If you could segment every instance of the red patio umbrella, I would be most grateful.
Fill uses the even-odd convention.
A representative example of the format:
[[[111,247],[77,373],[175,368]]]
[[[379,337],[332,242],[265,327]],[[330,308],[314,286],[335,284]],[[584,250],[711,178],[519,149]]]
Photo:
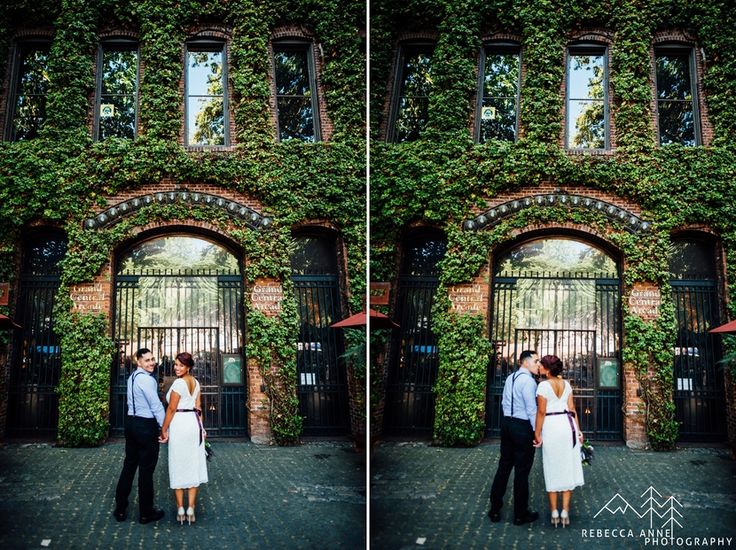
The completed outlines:
[[[366,310],[362,311],[329,326],[332,328],[354,328],[362,326],[366,326],[369,317],[371,328],[398,328],[399,326],[391,320],[388,316],[372,309],[368,309],[370,315],[366,315]]]
[[[708,331],[710,333],[729,333],[736,334],[736,320],[734,320],[715,328]]]
[[[8,330],[15,328],[19,329],[22,327],[16,323],[9,317],[3,314],[0,314],[0,329]]]

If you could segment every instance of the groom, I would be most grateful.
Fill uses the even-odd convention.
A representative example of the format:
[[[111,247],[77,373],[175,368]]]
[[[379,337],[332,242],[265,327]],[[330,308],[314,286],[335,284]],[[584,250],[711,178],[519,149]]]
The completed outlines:
[[[525,350],[519,356],[519,369],[507,377],[504,387],[502,400],[503,418],[501,422],[501,433],[500,456],[498,468],[491,488],[489,517],[492,523],[498,522],[509,477],[513,468],[515,470],[514,485],[514,525],[521,525],[535,521],[539,514],[528,509],[529,492],[528,479],[532,466],[535,452],[534,443],[534,434],[537,409],[536,400],[537,383],[534,377],[539,371],[539,357],[535,351]]]

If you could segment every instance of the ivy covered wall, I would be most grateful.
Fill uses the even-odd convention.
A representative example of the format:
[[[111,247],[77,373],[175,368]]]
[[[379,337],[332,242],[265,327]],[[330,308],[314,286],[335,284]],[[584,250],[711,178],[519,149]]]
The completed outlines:
[[[725,254],[729,317],[736,317],[736,160],[733,136],[736,120],[736,11],[731,2],[672,0],[535,1],[505,0],[486,1],[418,0],[399,3],[379,0],[372,3],[371,40],[371,279],[378,281],[396,281],[397,252],[403,231],[416,224],[442,227],[448,238],[448,253],[441,266],[441,283],[432,327],[440,337],[440,363],[436,394],[435,440],[447,444],[474,444],[482,437],[486,374],[489,360],[488,325],[483,319],[465,319],[448,309],[447,286],[470,282],[488,262],[493,249],[529,227],[557,227],[574,222],[604,236],[619,249],[623,258],[624,297],[635,283],[655,284],[663,297],[658,319],[646,321],[628,312],[624,301],[623,360],[636,374],[643,395],[648,442],[655,448],[669,449],[679,437],[671,393],[676,325],[668,261],[670,236],[682,230],[698,228],[717,234]],[[657,32],[678,31],[691,35],[705,60],[702,87],[712,139],[707,147],[657,146],[653,116],[652,45]],[[564,49],[570,41],[590,30],[604,31],[610,39],[610,115],[615,132],[615,148],[608,154],[566,153],[561,141],[564,119]],[[470,138],[476,98],[478,57],[483,39],[495,36],[519,36],[524,67],[520,96],[520,138],[515,142],[489,141],[479,146]],[[432,61],[432,82],[427,125],[417,141],[387,144],[383,135],[397,46],[404,37],[436,35],[437,39]],[[492,230],[467,231],[462,223],[521,188],[558,187],[598,191],[635,205],[653,226],[645,236],[633,234],[607,219],[562,206],[527,209],[494,226]],[[383,380],[385,364],[373,364],[372,377]]]
[[[265,277],[282,280],[285,298],[280,316],[268,318],[260,312],[247,309],[248,352],[264,375],[271,404],[271,429],[278,442],[296,441],[302,428],[295,393],[297,320],[290,278],[289,252],[292,226],[316,221],[336,228],[346,249],[351,312],[360,309],[365,288],[365,111],[360,105],[365,94],[364,5],[344,0],[313,2],[298,0],[259,2],[252,0],[189,1],[159,0],[89,0],[9,2],[0,14],[0,74],[7,75],[11,43],[20,32],[53,32],[48,71],[47,117],[37,138],[18,142],[0,141],[0,280],[16,284],[20,237],[31,224],[63,227],[69,239],[69,252],[62,269],[62,288],[55,313],[62,351],[59,440],[68,445],[94,445],[106,438],[109,382],[112,346],[109,323],[106,316],[74,312],[68,290],[72,285],[93,280],[118,245],[141,223],[194,219],[219,227],[242,247],[247,258],[246,283]],[[269,42],[275,29],[288,25],[301,28],[313,35],[320,52],[320,84],[332,130],[329,142],[277,142],[273,116]],[[227,32],[230,63],[228,70],[235,145],[223,151],[188,151],[179,143],[183,125],[183,44],[191,33],[214,26]],[[110,138],[98,143],[91,140],[90,103],[95,91],[94,68],[99,34],[112,31],[136,35],[140,46],[139,124],[136,140]],[[257,201],[273,223],[269,229],[257,231],[234,224],[218,211],[179,205],[154,205],[108,230],[83,230],[83,222],[108,205],[106,198],[157,185],[163,181],[185,189],[203,185],[238,193]],[[4,79],[0,96],[7,102],[8,80]]]

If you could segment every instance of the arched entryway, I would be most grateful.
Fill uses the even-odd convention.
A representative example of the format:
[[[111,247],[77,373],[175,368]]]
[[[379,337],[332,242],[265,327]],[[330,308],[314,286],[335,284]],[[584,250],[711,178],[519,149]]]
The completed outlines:
[[[676,419],[680,424],[680,439],[687,441],[724,441],[726,434],[726,410],[723,366],[721,362],[722,352],[719,336],[708,334],[709,330],[721,324],[721,302],[719,291],[715,242],[707,237],[695,234],[681,236],[674,239],[670,260],[671,282],[674,297],[677,326],[674,367],[674,395]]]
[[[8,401],[8,415],[7,434],[13,436],[53,438],[57,432],[58,416],[58,397],[56,390],[60,375],[61,359],[58,336],[53,331],[55,297],[60,284],[60,273],[59,262],[64,258],[67,248],[67,239],[61,232],[35,231],[26,236],[23,243],[23,255],[15,319],[21,328],[14,333]]]
[[[575,391],[575,402],[583,432],[593,439],[620,439],[622,435],[620,288],[619,268],[614,258],[601,247],[571,237],[545,236],[517,244],[496,256],[493,267],[490,334],[495,353],[489,372],[486,422],[488,435],[496,436],[500,434],[501,398],[505,378],[515,368],[518,356],[525,349],[536,350],[540,356],[553,353],[563,360],[565,377],[569,379]]]
[[[349,433],[350,425],[346,368],[343,357],[344,345],[342,331],[329,327],[343,318],[343,309],[341,305],[337,256],[337,242],[334,234],[328,231],[308,230],[297,233],[294,239],[295,247],[291,257],[293,283],[298,310],[300,327],[297,345],[297,390],[300,414],[303,418],[303,433],[308,436],[329,435],[343,435]]]
[[[437,337],[432,330],[431,323],[432,306],[439,281],[439,263],[444,257],[447,245],[444,235],[424,230],[407,235],[403,243],[394,317],[401,328],[394,332],[395,338],[391,346],[391,354],[386,388],[385,429],[387,433],[410,435],[429,435],[433,430],[435,399],[433,388],[436,381],[439,364]]]
[[[246,436],[246,377],[244,348],[243,283],[241,263],[232,252],[220,244],[199,235],[175,234],[155,237],[138,243],[118,255],[114,283],[113,334],[118,350],[112,373],[111,427],[113,434],[123,434],[126,409],[126,379],[134,365],[134,352],[142,347],[151,349],[158,364],[155,372],[163,389],[174,377],[173,366],[175,355],[185,350],[194,356],[195,364],[194,374],[201,384],[205,428],[210,434],[222,436]]]

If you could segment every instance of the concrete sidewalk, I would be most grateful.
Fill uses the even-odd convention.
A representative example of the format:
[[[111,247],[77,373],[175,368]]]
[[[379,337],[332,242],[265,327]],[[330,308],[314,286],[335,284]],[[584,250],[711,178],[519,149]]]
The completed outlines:
[[[611,548],[736,548],[736,464],[725,449],[687,448],[665,453],[632,450],[626,447],[596,445],[593,464],[584,468],[585,485],[574,492],[571,509],[571,525],[565,529],[553,527],[550,523],[542,470],[541,450],[537,451],[530,481],[531,508],[540,513],[540,519],[530,525],[514,526],[512,520],[513,473],[508,487],[501,522],[492,525],[486,516],[491,485],[499,457],[499,443],[494,442],[466,449],[432,447],[425,443],[392,443],[378,445],[371,456],[371,548],[385,550],[405,548],[498,549],[544,549]]]
[[[128,520],[118,524],[111,515],[114,505],[114,490],[124,457],[124,442],[115,441],[98,448],[76,449],[57,448],[49,444],[7,444],[0,447],[0,546],[3,550],[44,548],[44,543],[51,549],[92,549],[163,548],[175,550],[208,548],[217,549],[282,549],[365,548],[365,455],[356,453],[348,442],[313,442],[294,447],[261,446],[248,442],[213,440],[216,456],[208,463],[210,483],[202,486],[198,500],[197,523],[191,526],[176,524],[173,494],[168,488],[167,447],[163,445],[154,478],[156,490],[155,503],[167,513],[161,521],[146,525],[137,523],[137,480],[132,493]]]

